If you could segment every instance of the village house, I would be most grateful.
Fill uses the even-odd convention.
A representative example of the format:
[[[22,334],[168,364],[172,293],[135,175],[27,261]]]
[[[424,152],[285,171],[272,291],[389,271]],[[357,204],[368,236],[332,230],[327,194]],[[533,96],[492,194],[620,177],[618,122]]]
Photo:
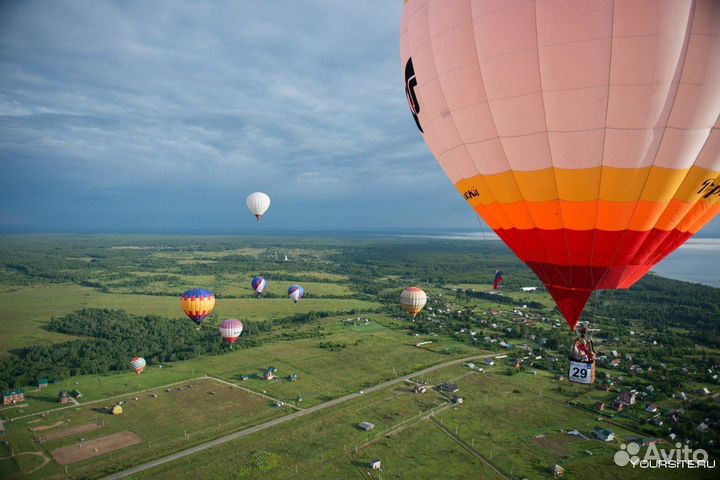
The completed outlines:
[[[628,391],[624,392],[621,392],[616,399],[627,405],[633,405],[635,404],[637,400],[637,396],[635,392]]]
[[[650,413],[656,413],[658,410],[658,406],[655,404],[649,404],[646,408],[645,410]]]
[[[564,468],[556,464],[550,467],[550,471],[553,476],[553,477],[558,478],[563,476],[565,472]]]
[[[603,411],[605,408],[605,403],[601,401],[594,403],[594,408],[599,411]]]
[[[66,404],[71,402],[70,396],[66,390],[63,390],[59,392],[58,397],[58,403],[62,404]]]
[[[614,400],[612,404],[612,408],[617,411],[619,412],[624,410],[625,406],[626,405],[622,402],[618,400]]]
[[[595,427],[594,431],[593,429],[593,434],[598,440],[606,442],[610,442],[610,441],[614,440],[614,433],[608,430],[597,427]]]
[[[367,422],[362,422],[358,425],[360,429],[367,431],[369,431],[375,428],[375,425],[371,423]]]
[[[48,379],[46,378],[42,378],[38,380],[38,389],[42,390],[43,389],[48,387],[49,383]]]
[[[19,388],[17,389],[3,391],[2,396],[3,394],[3,405],[10,405],[10,404],[14,405],[25,400],[25,393],[23,389]]]
[[[457,384],[445,382],[436,386],[437,389],[443,392],[451,393],[455,393],[459,390],[459,386]]]

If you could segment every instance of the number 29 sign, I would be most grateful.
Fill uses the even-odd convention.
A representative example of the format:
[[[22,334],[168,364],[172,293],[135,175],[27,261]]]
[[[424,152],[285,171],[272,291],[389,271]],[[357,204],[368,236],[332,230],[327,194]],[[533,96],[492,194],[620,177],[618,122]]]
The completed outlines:
[[[585,384],[589,384],[593,383],[594,379],[594,364],[589,363],[570,361],[570,368],[568,378],[569,381],[577,383]]]

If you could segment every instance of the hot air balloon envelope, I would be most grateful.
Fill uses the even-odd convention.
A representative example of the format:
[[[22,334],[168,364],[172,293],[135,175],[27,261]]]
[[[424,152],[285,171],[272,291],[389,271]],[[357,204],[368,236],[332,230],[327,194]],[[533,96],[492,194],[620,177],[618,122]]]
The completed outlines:
[[[303,296],[304,294],[304,289],[299,285],[291,285],[288,290],[288,294],[296,304]]]
[[[251,282],[251,285],[255,292],[259,294],[263,292],[267,286],[267,281],[261,276],[257,276],[259,277],[254,277]]]
[[[227,343],[235,343],[241,334],[243,330],[243,324],[240,320],[234,319],[229,319],[222,321],[219,327],[220,333]]]
[[[427,301],[426,293],[422,289],[415,287],[411,287],[404,289],[400,296],[401,304],[406,311],[411,315],[414,320],[424,307]]]
[[[215,304],[215,298],[213,293],[207,290],[197,288],[189,290],[182,294],[181,299],[181,306],[186,315],[195,322],[198,327],[200,326],[205,318],[211,314]]]
[[[249,195],[246,200],[247,207],[251,212],[256,217],[258,222],[268,209],[271,203],[270,198],[267,194],[260,192],[254,192]]]
[[[713,0],[621,0],[481,1],[406,0],[401,24],[400,47],[406,94],[414,122],[436,158],[461,195],[510,248],[537,274],[553,297],[570,326],[574,328],[592,290],[629,288],[656,264],[704,226],[720,211],[720,2]]]
[[[130,362],[130,366],[135,372],[138,376],[143,372],[146,366],[146,361],[144,358],[140,357],[135,357],[137,358],[133,358]]]

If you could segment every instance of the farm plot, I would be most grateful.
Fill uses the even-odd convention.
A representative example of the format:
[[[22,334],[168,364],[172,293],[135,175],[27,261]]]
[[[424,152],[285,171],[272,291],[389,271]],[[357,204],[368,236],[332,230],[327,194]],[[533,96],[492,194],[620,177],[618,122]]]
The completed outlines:
[[[134,445],[142,442],[142,438],[134,432],[129,431],[125,431],[102,437],[96,438],[92,440],[58,448],[52,451],[52,455],[56,462],[61,465],[68,465],[102,455]]]

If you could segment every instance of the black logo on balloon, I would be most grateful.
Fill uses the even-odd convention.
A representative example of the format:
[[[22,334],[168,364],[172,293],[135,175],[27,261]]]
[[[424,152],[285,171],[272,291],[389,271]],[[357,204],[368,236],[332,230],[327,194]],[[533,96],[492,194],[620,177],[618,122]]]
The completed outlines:
[[[479,197],[480,195],[477,189],[473,187],[473,189],[465,191],[463,194],[463,196],[466,200],[470,200],[472,198]]]
[[[720,185],[716,185],[712,179],[708,179],[703,182],[701,187],[697,194],[702,194],[705,193],[702,198],[707,198],[713,195],[720,195]]]
[[[415,75],[412,58],[409,58],[405,68],[405,89],[406,95],[413,118],[420,132],[424,133],[419,121],[418,116],[420,112],[420,107],[415,90],[418,83]]]

